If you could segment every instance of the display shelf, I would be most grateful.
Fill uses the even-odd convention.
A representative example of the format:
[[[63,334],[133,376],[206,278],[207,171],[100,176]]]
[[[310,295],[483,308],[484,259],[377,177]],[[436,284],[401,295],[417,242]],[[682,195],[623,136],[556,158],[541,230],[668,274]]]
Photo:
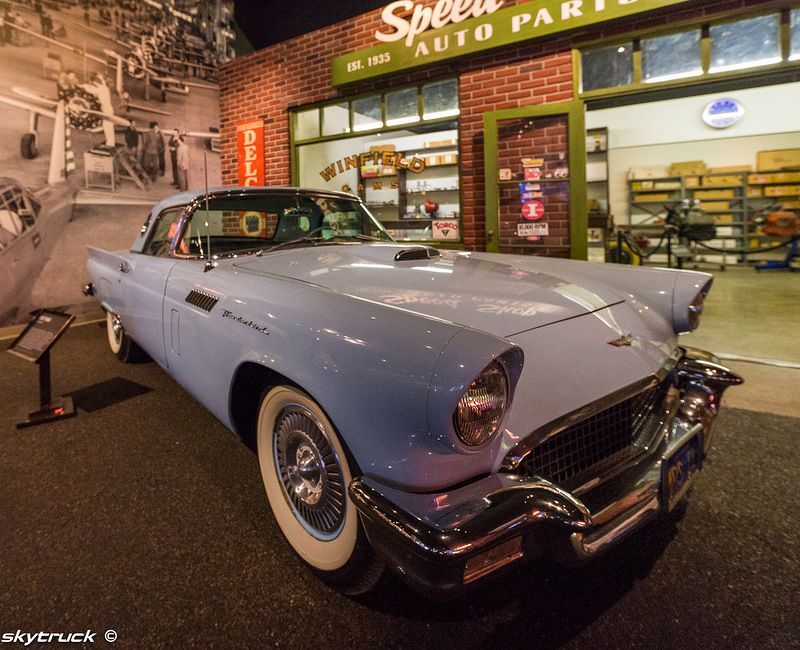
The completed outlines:
[[[545,183],[564,182],[568,182],[570,178],[566,178],[556,179],[551,178],[545,179],[544,178],[537,180],[525,180],[521,179],[513,180],[501,180],[497,181],[499,185],[510,185],[522,183],[529,183],[536,184]]]

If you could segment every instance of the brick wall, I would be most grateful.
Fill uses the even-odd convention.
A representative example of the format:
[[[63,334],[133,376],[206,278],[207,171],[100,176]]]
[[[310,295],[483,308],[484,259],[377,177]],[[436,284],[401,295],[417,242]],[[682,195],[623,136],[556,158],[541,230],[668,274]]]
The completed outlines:
[[[235,59],[221,69],[221,102],[222,180],[224,184],[237,184],[235,127],[237,123],[258,119],[264,119],[266,183],[270,185],[288,185],[290,180],[289,109],[321,101],[435,79],[458,77],[460,84],[460,158],[462,194],[462,233],[465,249],[483,249],[485,245],[483,150],[483,113],[487,111],[572,100],[571,46],[582,41],[670,23],[708,14],[766,4],[769,0],[737,0],[725,2],[688,2],[680,7],[651,13],[644,18],[614,24],[607,27],[506,48],[485,54],[336,89],[331,86],[331,61],[335,56],[376,45],[373,34],[381,26],[380,9]],[[506,0],[506,7],[517,3]]]

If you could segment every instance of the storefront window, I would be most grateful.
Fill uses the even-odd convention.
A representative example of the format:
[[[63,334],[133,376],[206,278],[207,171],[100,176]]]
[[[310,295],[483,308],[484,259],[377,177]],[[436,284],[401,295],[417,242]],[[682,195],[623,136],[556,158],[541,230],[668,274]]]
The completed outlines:
[[[319,137],[319,109],[309,109],[311,110],[302,111],[295,113],[295,125],[294,130],[295,138],[299,140],[309,139]]]
[[[710,73],[715,73],[731,71],[778,63],[782,60],[780,48],[779,27],[779,15],[774,14],[710,26],[711,50],[711,58]]]
[[[623,43],[585,51],[582,54],[582,88],[583,92],[631,84],[633,80],[633,43]]]
[[[296,159],[299,186],[350,192],[359,195],[370,210],[397,240],[460,240],[460,203],[457,122],[426,124],[419,122],[403,128],[298,146]]]
[[[346,102],[323,107],[323,130],[322,135],[327,136],[343,134],[350,132],[350,127],[349,104]]]
[[[459,114],[458,101],[458,88],[456,80],[449,80],[447,81],[439,82],[428,84],[422,87],[423,103],[424,110],[423,119],[427,120],[457,116]]]
[[[791,43],[790,50],[789,60],[792,61],[800,60],[800,9],[795,9],[791,11],[790,18]]]
[[[381,95],[376,95],[353,101],[353,130],[357,132],[377,129],[383,126],[381,111]]]
[[[396,91],[390,92],[386,94],[386,126],[394,126],[412,123],[419,121],[419,115],[417,97],[417,89],[414,87]]]
[[[655,83],[697,76],[703,73],[700,48],[701,36],[701,29],[694,30],[645,39],[641,41],[643,78],[646,83]]]

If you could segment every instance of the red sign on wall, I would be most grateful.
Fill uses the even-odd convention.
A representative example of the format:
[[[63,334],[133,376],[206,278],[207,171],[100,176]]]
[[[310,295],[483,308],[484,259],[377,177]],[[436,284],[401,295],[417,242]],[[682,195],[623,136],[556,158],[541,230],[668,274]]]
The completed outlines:
[[[263,121],[260,120],[237,125],[238,184],[244,186],[260,186],[265,184],[264,161],[264,130]]]
[[[521,210],[523,217],[530,220],[537,220],[543,217],[545,211],[543,202],[536,200],[532,200],[522,204]]]

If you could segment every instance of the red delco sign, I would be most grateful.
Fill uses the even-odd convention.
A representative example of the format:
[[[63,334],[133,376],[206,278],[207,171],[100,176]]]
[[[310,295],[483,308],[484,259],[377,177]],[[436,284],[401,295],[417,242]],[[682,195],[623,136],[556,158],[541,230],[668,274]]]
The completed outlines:
[[[263,120],[237,124],[238,183],[243,186],[258,186],[265,185],[264,134]]]

